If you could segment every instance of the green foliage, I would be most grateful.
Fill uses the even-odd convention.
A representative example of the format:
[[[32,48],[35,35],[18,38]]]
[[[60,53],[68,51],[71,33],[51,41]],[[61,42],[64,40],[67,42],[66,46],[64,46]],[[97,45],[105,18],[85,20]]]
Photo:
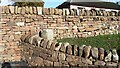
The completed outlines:
[[[17,6],[21,6],[19,7],[24,6],[38,6],[43,7],[44,5],[44,3],[42,2],[16,2],[15,5]]]
[[[120,34],[115,34],[113,35],[101,35],[93,37],[81,38],[69,38],[59,39],[58,42],[68,42],[73,45],[91,45],[91,46],[100,48],[101,47],[105,49],[111,49],[116,48],[116,49],[120,48]]]

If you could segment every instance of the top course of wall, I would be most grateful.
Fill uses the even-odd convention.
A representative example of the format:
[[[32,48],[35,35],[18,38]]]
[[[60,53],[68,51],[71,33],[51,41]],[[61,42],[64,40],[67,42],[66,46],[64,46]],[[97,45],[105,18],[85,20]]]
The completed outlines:
[[[65,9],[50,8],[35,7],[31,7],[25,6],[25,7],[11,6],[0,6],[1,12],[3,14],[28,14],[43,15],[74,15],[89,16],[120,16],[120,11],[116,12],[117,11],[112,11],[98,10],[92,10],[78,9],[80,10],[72,9],[67,9],[63,8]]]

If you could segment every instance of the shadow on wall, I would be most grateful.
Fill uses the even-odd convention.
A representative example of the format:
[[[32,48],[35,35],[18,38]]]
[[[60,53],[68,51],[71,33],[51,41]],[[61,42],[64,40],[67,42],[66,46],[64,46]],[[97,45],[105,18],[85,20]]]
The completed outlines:
[[[10,63],[9,62],[5,62],[3,63],[1,68],[12,68]]]

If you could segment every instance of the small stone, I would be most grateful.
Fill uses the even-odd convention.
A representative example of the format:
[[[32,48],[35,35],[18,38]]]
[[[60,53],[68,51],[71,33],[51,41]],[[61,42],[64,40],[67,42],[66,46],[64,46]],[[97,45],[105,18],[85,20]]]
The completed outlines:
[[[93,63],[95,64],[93,65],[97,65],[104,66],[106,63],[103,61],[97,61]]]
[[[19,26],[24,26],[26,24],[23,22],[16,22],[16,25]]]
[[[53,62],[47,60],[43,60],[44,65],[47,66],[53,66]]]
[[[84,49],[84,57],[87,58],[89,57],[90,53],[91,46],[85,46]]]
[[[114,49],[112,50],[112,54],[113,56],[112,61],[117,62],[119,61],[119,57],[117,53],[116,49]]]
[[[99,52],[98,55],[99,53],[99,58],[100,60],[104,60],[104,49],[103,48],[99,48]]]
[[[98,48],[94,47],[91,49],[92,56],[94,59],[98,59]]]
[[[57,66],[62,66],[62,63],[58,62],[54,62],[54,66],[56,67]]]
[[[105,58],[106,63],[107,62],[111,61],[112,55],[111,51],[109,50],[107,50],[107,56]]]

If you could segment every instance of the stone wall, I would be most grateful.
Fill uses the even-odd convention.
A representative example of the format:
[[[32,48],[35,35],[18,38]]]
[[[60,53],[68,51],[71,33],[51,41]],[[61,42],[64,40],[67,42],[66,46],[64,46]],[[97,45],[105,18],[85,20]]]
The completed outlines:
[[[110,34],[118,34],[118,24],[120,21],[120,11],[118,12],[103,11],[91,10],[90,11],[86,10],[80,10],[62,9],[49,8],[33,7],[28,7],[8,6],[0,6],[1,12],[0,11],[1,16],[0,27],[0,50],[1,54],[0,59],[1,61],[5,60],[6,61],[19,61],[21,57],[21,46],[19,46],[19,45],[21,41],[20,39],[22,35],[38,33],[44,29],[53,29],[54,33],[53,32],[54,39],[57,39],[69,37],[85,37],[101,35]]]
[[[40,38],[38,34],[34,35],[23,36],[26,38],[21,38],[22,42],[21,45],[23,49],[22,50],[22,60],[23,60],[28,63],[29,66],[56,66],[54,67],[59,66],[71,66],[69,67],[73,66],[84,67],[84,66],[101,68],[104,66],[104,67],[119,68],[118,65],[119,67],[118,60],[119,62],[119,57],[117,51],[115,49],[109,50],[104,50],[103,48],[99,48],[88,46],[82,45],[84,46],[72,45],[70,44],[66,42],[67,43],[59,43],[54,41],[50,41],[46,39]]]

